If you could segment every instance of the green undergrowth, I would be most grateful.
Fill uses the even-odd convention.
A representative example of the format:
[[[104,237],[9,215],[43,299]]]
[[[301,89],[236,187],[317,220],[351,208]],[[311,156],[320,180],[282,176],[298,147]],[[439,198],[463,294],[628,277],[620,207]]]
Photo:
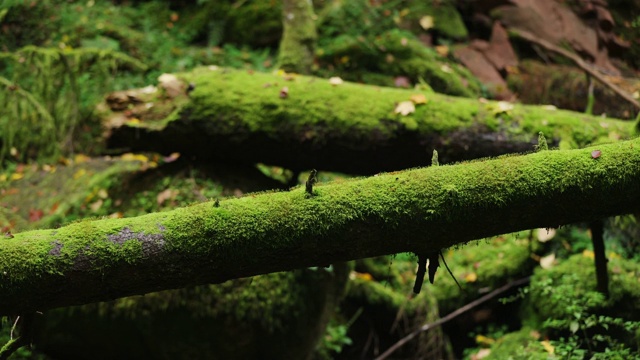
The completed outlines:
[[[359,1],[336,1],[325,4],[318,11],[318,29],[319,35],[317,52],[320,63],[319,74],[335,74],[352,81],[363,81],[379,85],[386,85],[393,81],[393,76],[406,76],[409,82],[416,84],[424,80],[433,89],[439,92],[453,95],[475,97],[482,93],[481,85],[471,73],[451,59],[438,55],[433,48],[427,46],[419,40],[418,36],[432,36],[427,34],[435,32],[442,36],[442,40],[466,37],[467,32],[459,14],[449,1],[435,3],[414,1],[386,2]],[[421,20],[429,24],[427,27],[419,25]],[[368,74],[379,74],[374,77]]]

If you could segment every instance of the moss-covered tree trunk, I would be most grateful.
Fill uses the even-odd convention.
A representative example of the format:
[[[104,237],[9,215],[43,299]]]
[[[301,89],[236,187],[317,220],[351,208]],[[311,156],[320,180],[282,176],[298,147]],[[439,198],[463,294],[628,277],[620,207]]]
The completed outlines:
[[[280,68],[288,72],[292,72],[304,74],[309,74],[313,65],[315,53],[315,46],[317,35],[315,23],[316,18],[314,14],[313,7],[311,0],[283,0],[283,35],[280,44],[279,60]]]
[[[525,229],[553,226],[640,211],[640,139],[596,147],[566,151],[540,151],[533,154],[384,174],[363,179],[314,185],[311,196],[304,187],[285,192],[253,194],[242,198],[196,204],[189,207],[132,218],[84,221],[57,229],[32,231],[6,236],[0,243],[0,314],[11,314],[111,299],[124,296],[205,283],[218,283],[229,279],[311,266],[323,266],[335,262],[401,252],[429,253],[474,239]]]
[[[582,147],[597,141],[627,138],[634,132],[632,123],[539,106],[527,106],[474,99],[458,98],[416,90],[396,89],[350,83],[332,84],[326,79],[305,76],[268,74],[209,67],[179,75],[183,80],[183,92],[175,97],[168,97],[168,91],[131,90],[111,95],[107,100],[113,112],[104,116],[111,131],[108,143],[113,150],[156,151],[167,154],[177,151],[184,155],[204,160],[217,159],[236,162],[273,164],[294,170],[315,169],[360,174],[367,174],[429,165],[433,149],[437,150],[443,163],[516,152],[532,151],[541,130],[547,138],[551,147],[569,148]],[[196,87],[187,94],[187,82]]]

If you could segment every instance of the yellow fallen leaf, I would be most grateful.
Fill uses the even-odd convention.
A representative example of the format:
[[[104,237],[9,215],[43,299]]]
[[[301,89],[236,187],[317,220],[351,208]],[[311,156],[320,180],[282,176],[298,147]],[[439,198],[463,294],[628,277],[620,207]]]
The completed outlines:
[[[371,274],[367,273],[362,273],[356,272],[356,277],[363,280],[368,281],[374,280]]]
[[[608,256],[610,260],[611,259],[621,259],[621,256],[618,254],[614,252],[609,252]]]
[[[123,213],[119,212],[115,212],[111,214],[110,213],[109,218],[121,218],[123,217]]]
[[[400,114],[404,116],[415,112],[415,106],[413,102],[411,101],[405,101],[398,103],[398,104],[395,109],[395,114]]]
[[[475,341],[476,339],[476,343],[480,345],[490,345],[496,342],[495,341],[495,340],[491,338],[481,335],[477,335]]]
[[[545,340],[540,342],[544,349],[550,354],[554,354],[555,349],[554,348],[554,347],[549,341]]]
[[[0,174],[0,182],[5,182],[7,180],[7,176],[6,174],[2,174],[1,176]]]
[[[442,71],[446,73],[453,73],[453,69],[448,65],[446,64],[444,64],[440,67],[441,71]]]
[[[427,103],[427,99],[425,95],[423,94],[413,94],[415,95],[411,95],[410,99],[413,103],[417,105],[420,104],[425,104]]]
[[[425,30],[428,30],[434,27],[434,18],[431,16],[423,16],[419,21],[420,26]]]
[[[73,178],[76,179],[77,179],[85,175],[86,174],[86,170],[84,169],[80,169],[74,173]]]
[[[100,189],[97,194],[99,198],[104,199],[108,198],[108,192],[104,189]]]
[[[472,273],[468,273],[464,278],[466,282],[473,282],[477,281],[477,274],[473,272]]]
[[[121,158],[124,161],[138,161],[143,162],[145,163],[149,161],[148,157],[145,156],[141,154],[126,153],[122,155]]]
[[[437,53],[441,56],[445,57],[448,56],[449,52],[449,47],[445,45],[439,45],[434,47]]]
[[[589,250],[583,250],[582,255],[585,257],[592,259],[594,259],[595,256],[593,251]]]
[[[15,173],[10,176],[11,181],[12,180],[18,180],[23,178],[24,176],[24,174],[20,173]]]
[[[90,157],[87,156],[83,154],[76,154],[74,158],[74,163],[78,164],[86,162],[90,160]]]

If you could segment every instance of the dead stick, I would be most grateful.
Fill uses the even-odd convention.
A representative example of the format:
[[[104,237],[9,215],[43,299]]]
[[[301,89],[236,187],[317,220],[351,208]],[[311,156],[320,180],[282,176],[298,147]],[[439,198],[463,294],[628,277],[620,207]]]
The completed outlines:
[[[640,103],[630,94],[621,88],[607,80],[604,76],[589,64],[577,55],[536,36],[528,32],[520,30],[510,29],[511,32],[520,37],[528,41],[536,44],[550,51],[558,54],[571,60],[579,67],[609,88],[634,106],[635,108],[640,110]]]
[[[402,346],[411,340],[419,334],[432,328],[440,325],[451,320],[461,314],[469,310],[514,287],[524,285],[530,281],[530,277],[526,277],[509,283],[456,310],[442,318],[441,318],[434,322],[426,324],[401,339],[374,360],[381,360],[385,359]]]

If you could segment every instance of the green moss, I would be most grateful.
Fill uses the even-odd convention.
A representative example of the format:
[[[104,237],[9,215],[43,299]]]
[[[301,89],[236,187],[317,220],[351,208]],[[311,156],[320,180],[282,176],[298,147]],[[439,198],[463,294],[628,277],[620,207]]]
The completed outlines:
[[[484,104],[476,100],[449,97],[425,91],[397,89],[346,83],[333,87],[327,80],[313,77],[270,74],[222,69],[199,68],[189,73],[180,74],[181,78],[196,85],[185,104],[170,117],[160,120],[153,116],[148,119],[141,113],[141,122],[134,126],[162,131],[168,124],[183,121],[203,123],[197,127],[210,135],[225,136],[232,140],[242,141],[249,133],[258,133],[275,138],[303,136],[306,143],[321,145],[330,139],[335,143],[360,141],[365,142],[374,134],[381,139],[392,139],[399,135],[397,128],[425,136],[433,133],[445,135],[466,129],[490,129],[509,139],[531,142],[533,147],[537,135],[541,130],[551,144],[558,143],[565,148],[582,147],[615,134],[624,138],[631,135],[633,124],[609,119],[603,119],[567,111],[545,109],[540,107],[516,105],[510,110],[497,112],[497,103]],[[427,104],[417,106],[414,115],[404,117],[393,112],[397,103],[409,100],[412,94],[423,93],[427,98]],[[285,86],[289,89],[284,99],[280,93]],[[156,99],[161,105],[165,100]]]
[[[549,359],[550,355],[544,348],[539,339],[540,334],[528,328],[524,328],[519,331],[507,334],[498,340],[495,344],[491,346],[491,352],[485,359],[489,360],[496,359],[511,359],[534,360],[538,359],[542,360]]]

